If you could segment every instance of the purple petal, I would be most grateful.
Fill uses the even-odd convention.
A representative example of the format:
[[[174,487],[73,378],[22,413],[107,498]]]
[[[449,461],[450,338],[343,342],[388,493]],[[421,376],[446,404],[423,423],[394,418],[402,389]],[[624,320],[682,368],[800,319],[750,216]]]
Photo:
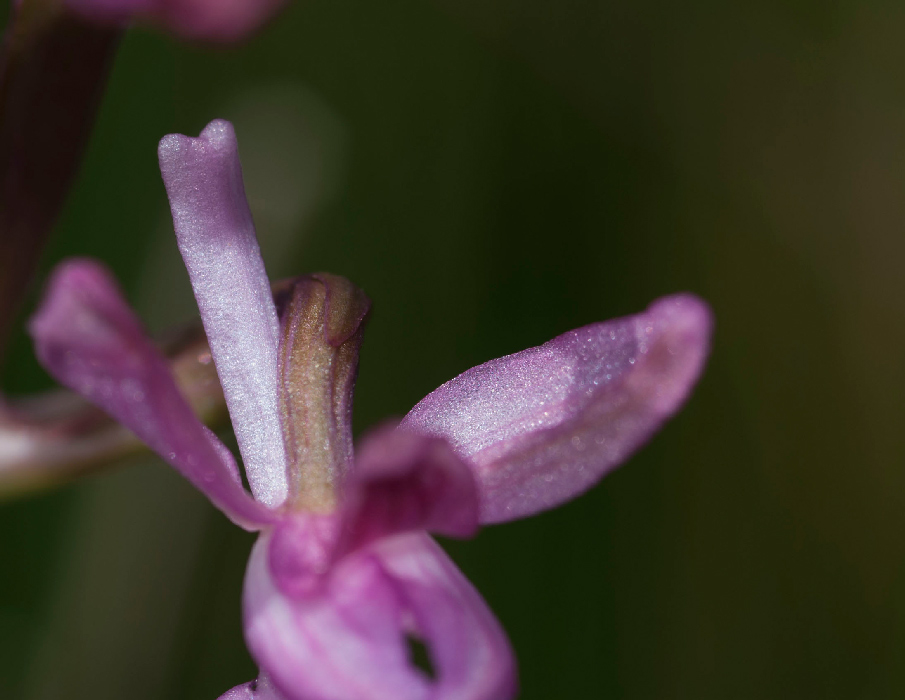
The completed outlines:
[[[307,596],[320,591],[331,568],[338,560],[380,538],[400,533],[426,530],[453,537],[469,537],[478,529],[478,496],[471,470],[452,450],[445,440],[397,431],[387,426],[375,431],[363,441],[353,475],[344,485],[341,512],[327,513],[300,512],[284,518],[271,537],[269,549],[271,575],[282,592],[291,597]]]
[[[338,557],[340,534],[342,530],[342,519],[340,514],[328,514],[305,512],[295,512],[283,519],[276,527],[271,535],[268,550],[270,575],[282,593],[293,598],[316,595],[321,592],[333,564]]]
[[[235,135],[230,123],[219,120],[210,123],[197,139],[179,135],[166,135],[159,145],[159,163],[171,205],[178,245],[187,267],[244,462],[248,480],[255,498],[272,508],[281,504],[287,496],[286,460],[280,422],[278,352],[279,325],[270,287],[257,244],[253,222],[245,197]]]
[[[257,30],[284,5],[286,0],[66,0],[66,4],[75,11],[95,21],[103,23],[123,23],[135,17],[151,21],[180,36],[187,38],[227,42],[239,40]]]
[[[473,465],[481,494],[481,521],[502,522],[551,508],[582,493],[631,455],[683,404],[700,375],[709,350],[712,320],[707,304],[692,295],[677,295],[655,301],[645,313],[588,326],[568,332],[543,345],[472,368],[428,395],[403,420],[400,428],[447,438],[460,455],[469,459]]]
[[[269,573],[266,534],[259,538],[250,560],[245,589],[245,635],[253,657],[289,700],[508,700],[516,691],[514,660],[505,635],[479,595],[435,543],[423,532],[385,539],[343,560],[332,572],[320,595],[298,599],[286,597],[277,589]],[[417,637],[426,644],[437,677],[433,678],[413,665],[408,648],[408,638]]]
[[[349,538],[348,547],[352,549],[383,536],[405,531],[422,530],[453,537],[471,537],[478,528],[479,506],[477,488],[469,466],[456,455],[446,440],[397,431],[391,426],[376,429],[363,440],[359,448],[353,476],[344,493]]]
[[[244,528],[254,529],[273,520],[274,516],[243,489],[234,461],[228,450],[199,421],[177,388],[165,360],[144,334],[139,322],[122,297],[109,273],[98,263],[87,260],[72,260],[62,264],[55,270],[40,308],[29,324],[39,360],[52,376],[104,410],[131,430],[186,477],[232,520]]]

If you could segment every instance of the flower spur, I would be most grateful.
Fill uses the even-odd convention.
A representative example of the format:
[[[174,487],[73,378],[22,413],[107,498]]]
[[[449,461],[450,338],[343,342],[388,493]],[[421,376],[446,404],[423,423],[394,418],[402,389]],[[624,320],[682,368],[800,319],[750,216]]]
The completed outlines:
[[[481,525],[527,516],[576,497],[629,456],[684,402],[701,371],[709,348],[711,317],[705,304],[690,294],[659,299],[644,313],[570,331],[545,344],[473,368],[429,394],[396,426],[385,425],[368,434],[353,453],[351,430],[352,396],[368,299],[345,279],[321,273],[282,283],[273,294],[264,270],[244,192],[235,137],[230,124],[215,120],[196,139],[172,134],[162,140],[159,155],[181,253],[186,263],[234,427],[251,493],[246,492],[233,455],[194,415],[109,274],[97,262],[66,261],[56,271],[30,327],[40,360],[52,375],[114,416],[185,476],[237,525],[261,532],[248,564],[243,599],[245,638],[260,671],[259,680],[233,689],[224,698],[311,700],[506,700],[516,693],[515,662],[505,634],[484,601],[426,532],[456,537],[471,537]],[[435,673],[424,673],[410,659],[409,640],[414,637],[425,644]]]

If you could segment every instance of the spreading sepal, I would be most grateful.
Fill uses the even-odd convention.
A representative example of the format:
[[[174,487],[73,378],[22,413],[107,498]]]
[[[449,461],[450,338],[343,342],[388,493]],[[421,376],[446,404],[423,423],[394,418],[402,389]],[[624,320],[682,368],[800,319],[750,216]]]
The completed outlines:
[[[539,346],[474,367],[429,394],[402,420],[401,429],[447,438],[459,454],[473,465],[481,497],[481,522],[507,521],[551,508],[584,492],[646,442],[663,423],[681,407],[697,381],[709,351],[712,317],[705,303],[692,295],[676,295],[655,301],[645,313],[575,329]]]
[[[132,431],[188,479],[234,522],[247,529],[255,529],[274,520],[274,515],[244,491],[233,456],[197,418],[177,387],[165,359],[149,340],[109,274],[102,266],[92,261],[75,259],[62,264],[54,272],[40,308],[28,325],[38,357],[45,369],[61,383],[101,408]]]

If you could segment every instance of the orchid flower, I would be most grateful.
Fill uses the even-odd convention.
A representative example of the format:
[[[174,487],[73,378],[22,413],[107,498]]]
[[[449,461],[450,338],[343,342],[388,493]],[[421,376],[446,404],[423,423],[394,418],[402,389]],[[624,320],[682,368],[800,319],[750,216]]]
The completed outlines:
[[[484,601],[428,534],[470,538],[480,526],[530,515],[576,497],[629,456],[684,402],[702,369],[708,351],[711,321],[706,304],[689,294],[663,298],[641,314],[572,330],[543,345],[474,367],[427,396],[398,424],[378,427],[353,448],[350,417],[359,350],[370,301],[346,279],[321,273],[281,283],[272,291],[262,263],[243,186],[235,136],[230,123],[215,120],[196,139],[174,134],[163,138],[158,155],[174,219],[177,241],[191,280],[241,452],[251,494],[245,488],[233,455],[195,416],[112,279],[99,264],[85,260],[66,261],[55,271],[41,306],[30,325],[40,360],[53,376],[115,417],[185,476],[237,525],[260,533],[249,560],[244,587],[244,632],[261,677],[222,696],[234,700],[506,700],[516,693],[515,662],[505,634]],[[434,674],[417,669],[408,652],[412,638],[426,645]]]
[[[63,0],[71,9],[91,20],[105,24],[123,24],[135,19],[147,21],[183,38],[227,42],[235,41],[247,36],[257,30],[285,4],[287,0]]]

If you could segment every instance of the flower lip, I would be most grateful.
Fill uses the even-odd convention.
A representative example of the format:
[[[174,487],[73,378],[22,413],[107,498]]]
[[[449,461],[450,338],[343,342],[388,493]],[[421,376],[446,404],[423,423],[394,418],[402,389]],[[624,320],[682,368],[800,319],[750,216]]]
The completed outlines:
[[[333,700],[351,698],[358,700],[425,700],[505,700],[516,695],[515,662],[507,637],[479,595],[435,542],[422,532],[384,538],[342,560],[329,574],[317,595],[294,598],[284,594],[274,580],[268,554],[272,536],[263,534],[254,547],[246,575],[243,611],[246,642],[263,672],[289,700]],[[415,635],[428,645],[437,677],[430,679],[410,662],[407,637]]]
[[[284,517],[274,529],[268,549],[268,565],[275,583],[283,595],[296,599],[306,598],[321,592],[325,578],[334,563],[342,520],[333,514],[326,515],[313,513],[296,513]]]
[[[481,521],[487,523],[511,520],[551,508],[582,493],[635,452],[685,402],[700,375],[709,351],[712,317],[706,303],[691,294],[679,294],[655,301],[645,313],[595,324],[567,332],[545,344],[477,366],[441,386],[416,405],[401,423],[401,429],[448,438],[459,455],[472,463],[481,495]]]

